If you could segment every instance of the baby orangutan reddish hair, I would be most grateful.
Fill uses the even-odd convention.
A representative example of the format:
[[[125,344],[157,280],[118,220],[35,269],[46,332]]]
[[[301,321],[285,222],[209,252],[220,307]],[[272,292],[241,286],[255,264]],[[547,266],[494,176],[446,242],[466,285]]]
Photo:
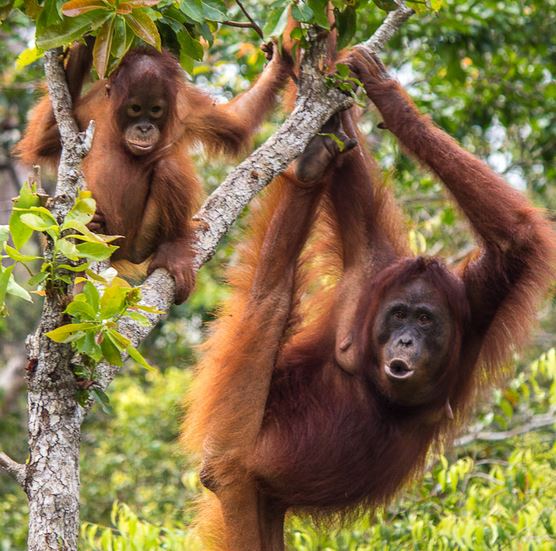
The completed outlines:
[[[440,177],[479,237],[482,252],[472,261],[450,270],[440,259],[410,256],[399,213],[389,190],[380,182],[373,160],[361,146],[339,155],[326,133],[346,134],[350,141],[358,137],[352,110],[338,115],[288,171],[274,182],[252,225],[253,234],[230,278],[234,291],[215,323],[204,352],[184,429],[184,443],[203,456],[201,480],[216,496],[200,517],[212,519],[205,549],[283,551],[283,522],[287,510],[323,514],[383,504],[423,468],[427,450],[461,423],[481,382],[493,382],[510,353],[523,344],[534,320],[536,305],[553,279],[556,256],[556,238],[546,220],[514,189],[420,114],[397,82],[390,79],[378,61],[362,49],[355,49],[346,60],[385,120],[384,124],[410,153]],[[336,285],[319,288],[314,259],[321,256],[340,268]],[[312,228],[317,235],[305,245]]]
[[[120,246],[112,258],[127,275],[144,275],[142,267],[135,266],[148,260],[148,274],[157,268],[166,268],[175,279],[177,304],[186,299],[194,284],[191,243],[192,233],[191,217],[198,206],[201,190],[188,150],[196,143],[204,144],[211,155],[220,152],[237,154],[246,147],[260,123],[273,106],[277,93],[286,81],[289,70],[288,63],[273,50],[272,58],[262,75],[252,88],[226,104],[216,104],[212,98],[186,82],[180,65],[170,54],[149,48],[130,50],[110,79],[96,82],[85,95],[81,96],[83,82],[90,69],[91,51],[86,45],[78,45],[70,50],[66,70],[67,81],[74,104],[74,114],[81,130],[85,129],[91,119],[96,121],[93,147],[83,163],[84,178],[97,203],[97,211],[91,227],[96,232],[124,236],[116,244]],[[24,137],[16,148],[24,163],[46,162],[57,163],[60,153],[60,140],[49,97],[44,97],[33,111]]]

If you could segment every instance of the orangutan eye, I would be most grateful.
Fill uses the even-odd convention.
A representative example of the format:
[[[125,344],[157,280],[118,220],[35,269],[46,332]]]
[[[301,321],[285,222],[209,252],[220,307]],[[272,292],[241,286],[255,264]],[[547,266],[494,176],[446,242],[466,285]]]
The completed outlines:
[[[425,313],[421,313],[418,318],[419,323],[422,325],[427,325],[433,322],[432,318],[429,314]]]
[[[156,105],[152,107],[150,111],[152,117],[155,118],[159,118],[162,116],[163,112],[163,110],[161,106]]]
[[[407,315],[405,311],[401,309],[395,309],[393,313],[393,317],[397,320],[402,320],[406,319]]]
[[[132,104],[128,106],[127,111],[128,116],[132,117],[136,117],[141,113],[142,109],[141,105],[137,104]]]

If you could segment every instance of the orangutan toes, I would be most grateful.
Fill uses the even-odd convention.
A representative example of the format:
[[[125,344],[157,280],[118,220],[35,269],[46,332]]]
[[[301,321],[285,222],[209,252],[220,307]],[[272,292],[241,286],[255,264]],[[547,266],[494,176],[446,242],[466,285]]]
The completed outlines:
[[[339,114],[334,114],[322,128],[320,133],[315,136],[309,143],[304,151],[295,163],[295,176],[302,184],[313,184],[321,180],[331,165],[340,155],[344,154],[352,149],[357,145],[357,141],[353,138],[349,137],[345,134]]]

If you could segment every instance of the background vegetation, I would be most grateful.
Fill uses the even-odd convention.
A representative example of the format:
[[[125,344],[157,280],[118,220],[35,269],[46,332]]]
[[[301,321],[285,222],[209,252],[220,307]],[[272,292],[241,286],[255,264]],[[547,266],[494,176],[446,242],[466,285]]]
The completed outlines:
[[[490,439],[473,438],[433,458],[424,479],[413,484],[391,506],[337,530],[313,525],[302,519],[290,519],[287,542],[296,550],[439,549],[553,549],[556,545],[556,451],[554,423],[536,431],[526,430],[539,415],[556,415],[556,309],[553,295],[539,312],[540,328],[529,350],[515,361],[515,377],[491,396],[486,396],[472,428]],[[428,12],[410,20],[382,57],[408,88],[420,107],[471,151],[481,156],[554,218],[556,210],[556,82],[556,45],[551,37],[556,24],[556,0],[513,1],[477,0],[445,1],[438,13]],[[82,453],[82,549],[123,550],[198,549],[191,530],[191,504],[201,487],[187,457],[180,455],[176,441],[182,411],[179,403],[190,381],[196,345],[220,298],[227,292],[221,278],[224,266],[233,256],[233,241],[242,235],[238,227],[200,275],[196,292],[187,304],[174,309],[169,319],[155,331],[141,350],[159,370],[149,374],[131,364],[110,389],[112,412],[109,416],[96,409],[85,423]],[[369,141],[406,212],[409,232],[416,250],[457,260],[469,252],[473,237],[436,182],[400,152],[395,142],[375,125],[379,120],[371,111],[362,120]],[[9,151],[19,136],[29,107],[37,97],[42,70],[38,62],[19,69],[13,63],[19,53],[31,45],[34,31],[23,11],[14,10],[0,28],[0,217],[10,209],[9,197],[17,194]],[[193,80],[224,99],[240,91],[260,72],[263,61],[256,32],[223,26],[201,61],[186,60]],[[25,549],[26,498],[19,488],[6,477],[0,478],[0,551]],[[22,391],[15,397],[0,396],[0,446],[18,460],[26,459],[25,397]],[[0,320],[1,363],[6,363],[15,350],[22,351],[24,339],[36,320],[37,308],[13,302],[9,322]],[[358,12],[353,43],[368,37],[385,14],[369,3],[368,9]],[[200,174],[208,189],[219,183],[229,167],[198,156]],[[273,13],[269,1],[244,3],[262,27]],[[261,141],[272,132],[282,115],[278,113],[261,131]],[[229,4],[229,18],[237,16],[237,8]]]

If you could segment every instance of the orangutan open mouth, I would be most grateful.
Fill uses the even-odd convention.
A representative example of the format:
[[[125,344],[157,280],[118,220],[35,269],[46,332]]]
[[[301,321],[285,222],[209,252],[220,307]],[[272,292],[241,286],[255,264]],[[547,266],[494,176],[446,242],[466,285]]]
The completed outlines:
[[[414,372],[414,369],[410,367],[406,361],[398,358],[392,360],[385,365],[385,371],[389,378],[400,380],[408,378],[412,376]]]

